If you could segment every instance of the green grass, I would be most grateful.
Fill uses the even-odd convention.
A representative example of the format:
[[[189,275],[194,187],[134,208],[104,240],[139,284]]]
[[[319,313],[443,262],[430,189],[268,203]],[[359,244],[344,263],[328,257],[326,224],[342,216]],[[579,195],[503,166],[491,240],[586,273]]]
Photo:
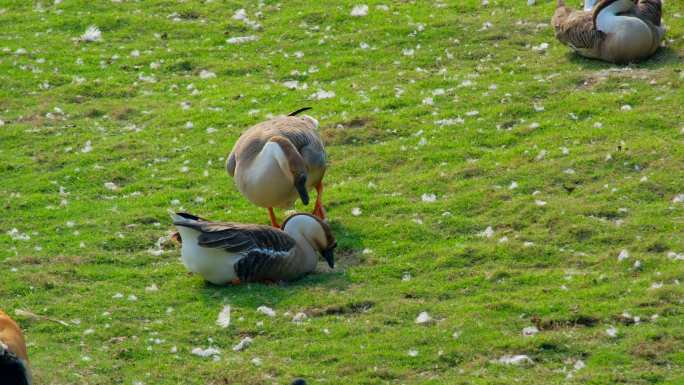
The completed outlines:
[[[60,4],[7,0],[0,2],[0,198],[0,306],[12,314],[19,308],[70,323],[68,327],[49,321],[17,317],[27,336],[36,384],[287,384],[297,375],[314,384],[684,384],[683,261],[667,257],[670,252],[684,254],[684,204],[672,201],[684,188],[684,9],[679,1],[667,0],[664,11],[668,43],[650,61],[624,68],[579,58],[555,41],[549,22],[556,1],[544,0],[531,7],[519,0],[461,1],[387,1],[387,12],[370,0],[368,17],[349,17],[355,2],[239,1],[64,1]],[[165,242],[161,256],[149,252],[171,229],[167,209],[183,210],[222,220],[267,224],[267,212],[244,201],[223,169],[224,159],[241,132],[253,123],[311,105],[329,152],[326,204],[339,245],[339,266],[288,285],[212,286],[186,273],[176,248]],[[527,354],[535,363],[518,367],[496,363],[503,355]],[[88,43],[76,41],[91,23],[101,27],[103,41]],[[214,323],[224,304],[232,306],[232,324],[223,330]],[[262,26],[256,32],[232,15],[241,7]],[[190,354],[194,347],[221,349],[219,361]],[[238,45],[225,44],[229,37],[257,35],[260,40]],[[244,335],[253,337],[253,345],[241,352],[231,351]],[[436,322],[418,326],[413,320],[426,310]],[[310,100],[317,90],[334,91],[334,99]],[[531,337],[522,336],[522,328],[536,324],[542,331]],[[279,313],[272,319],[255,311],[263,304]],[[281,83],[296,79],[308,89],[289,90]],[[301,325],[290,321],[300,311],[310,315]],[[14,228],[31,239],[13,239],[9,234]],[[437,121],[460,118],[465,122],[442,126]],[[490,225],[495,233],[490,239],[478,235]],[[542,54],[531,49],[545,42],[551,46]],[[436,202],[423,202],[421,194],[436,194]],[[619,263],[617,256],[625,248],[631,257]],[[214,78],[200,78],[202,69],[216,73]],[[619,331],[615,339],[606,334],[612,325]],[[621,314],[641,317],[637,325]],[[93,151],[81,152],[89,140]],[[579,359],[587,366],[575,371]]]

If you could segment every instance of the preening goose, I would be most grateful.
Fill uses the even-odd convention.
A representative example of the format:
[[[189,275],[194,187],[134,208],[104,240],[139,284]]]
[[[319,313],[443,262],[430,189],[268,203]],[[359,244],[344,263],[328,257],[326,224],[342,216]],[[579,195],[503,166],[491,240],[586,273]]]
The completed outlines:
[[[290,208],[299,196],[306,206],[309,202],[308,191],[315,187],[317,191],[317,197],[313,214],[324,220],[326,216],[321,200],[323,189],[322,180],[326,170],[326,155],[323,143],[316,130],[318,122],[308,115],[294,116],[310,108],[303,108],[288,115],[274,118],[251,127],[240,136],[229,156],[226,165],[227,172],[234,178],[238,189],[248,200],[257,205],[268,209],[272,226],[279,227],[272,208]]]
[[[212,222],[190,214],[182,213],[171,213],[173,221],[181,236],[181,259],[189,271],[202,275],[209,282],[219,285],[223,284],[256,281],[288,281],[296,279],[315,270],[320,252],[330,267],[334,269],[334,260],[333,251],[336,246],[336,241],[327,223],[312,215],[302,213],[294,214],[285,219],[282,230],[267,226],[234,223]]]
[[[31,375],[28,363],[28,356],[24,338],[20,329],[16,323],[6,314],[0,309],[0,383],[4,385],[31,385]]]
[[[592,0],[585,0],[584,10],[573,10],[565,6],[564,0],[558,0],[558,5],[552,20],[558,40],[571,47],[574,51],[583,56],[615,63],[627,63],[645,59],[653,55],[658,48],[665,32],[664,28],[660,25],[661,13],[661,0]]]

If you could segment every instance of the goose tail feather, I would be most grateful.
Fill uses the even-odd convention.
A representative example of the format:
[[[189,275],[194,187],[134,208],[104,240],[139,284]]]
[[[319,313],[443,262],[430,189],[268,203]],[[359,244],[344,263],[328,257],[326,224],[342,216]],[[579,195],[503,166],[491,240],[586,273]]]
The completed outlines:
[[[207,221],[202,218],[192,214],[181,212],[174,212],[169,209],[169,215],[171,216],[174,225],[186,225],[192,223]]]
[[[302,112],[313,109],[311,108],[313,107],[303,107],[305,108],[301,108],[287,115],[290,116],[295,116]]]

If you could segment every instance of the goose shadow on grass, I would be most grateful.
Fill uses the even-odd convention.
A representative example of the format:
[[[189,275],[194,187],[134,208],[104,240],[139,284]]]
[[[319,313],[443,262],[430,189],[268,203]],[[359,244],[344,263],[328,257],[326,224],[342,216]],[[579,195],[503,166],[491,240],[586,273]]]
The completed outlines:
[[[593,59],[582,56],[569,49],[565,56],[569,62],[582,66],[586,69],[595,70],[601,70],[613,68],[625,68],[629,67],[637,69],[659,69],[665,67],[671,67],[684,62],[683,57],[684,54],[668,46],[659,48],[650,58],[638,62],[627,64],[617,64],[604,61],[597,59]]]
[[[351,230],[338,221],[332,220],[330,224],[338,244],[335,254],[335,267],[332,271],[320,257],[316,271],[295,281],[275,284],[255,283],[249,283],[237,285],[217,285],[204,281],[203,285],[197,289],[198,299],[210,305],[217,305],[223,302],[224,297],[228,299],[230,303],[238,307],[248,307],[255,308],[262,305],[272,306],[305,290],[313,290],[321,293],[325,293],[331,290],[344,291],[351,285],[346,270],[362,263],[363,238],[362,234]]]

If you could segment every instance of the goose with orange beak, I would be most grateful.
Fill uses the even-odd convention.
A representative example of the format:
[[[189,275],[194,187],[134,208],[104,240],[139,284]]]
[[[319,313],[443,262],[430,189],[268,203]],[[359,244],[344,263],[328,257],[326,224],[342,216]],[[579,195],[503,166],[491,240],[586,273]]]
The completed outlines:
[[[318,122],[309,115],[295,116],[311,108],[304,108],[285,116],[280,116],[258,124],[245,131],[236,142],[228,158],[226,165],[227,172],[235,181],[238,189],[251,203],[268,209],[272,227],[280,227],[274,213],[273,208],[291,208],[298,197],[305,205],[309,204],[309,190],[316,188],[317,195],[313,214],[325,221],[326,215],[322,202],[323,186],[322,182],[326,169],[326,154],[323,143],[317,132]]]
[[[268,226],[222,222],[214,222],[186,213],[171,213],[173,223],[178,229],[181,240],[181,259],[189,271],[203,276],[205,280],[218,285],[230,283],[235,284],[243,282],[275,282],[295,280],[316,269],[319,254],[324,258],[330,268],[334,268],[334,257],[333,252],[337,244],[328,223],[308,213],[295,213],[284,220],[282,230]]]
[[[29,385],[32,383],[30,370],[29,368],[27,351],[23,335],[18,325],[7,314],[0,310],[0,383],[4,385]]]
[[[659,47],[666,30],[661,25],[661,0],[585,0],[584,10],[573,10],[565,6],[564,0],[558,0],[558,5],[552,20],[557,39],[572,48],[576,52],[585,57],[598,59],[614,63],[629,63],[646,59],[653,55]]]

